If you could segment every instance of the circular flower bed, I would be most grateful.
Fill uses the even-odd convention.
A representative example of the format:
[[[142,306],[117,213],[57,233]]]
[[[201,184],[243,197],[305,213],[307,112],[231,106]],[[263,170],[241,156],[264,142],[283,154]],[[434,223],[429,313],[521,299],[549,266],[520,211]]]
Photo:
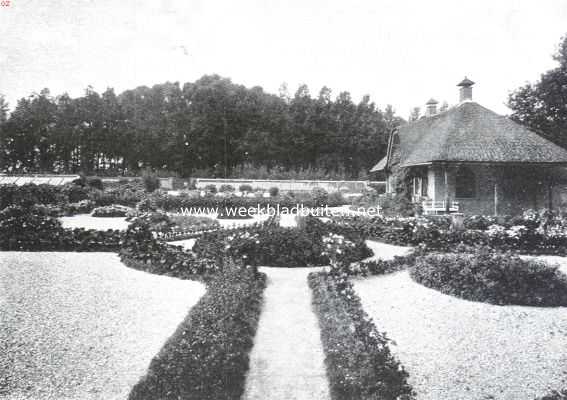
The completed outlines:
[[[470,300],[500,305],[521,305],[546,307],[567,306],[567,276],[559,271],[557,267],[548,265],[543,262],[532,260],[524,260],[510,253],[494,253],[492,249],[482,248],[473,253],[435,254],[416,258],[415,263],[409,271],[414,280],[428,287],[439,290],[443,293]]]

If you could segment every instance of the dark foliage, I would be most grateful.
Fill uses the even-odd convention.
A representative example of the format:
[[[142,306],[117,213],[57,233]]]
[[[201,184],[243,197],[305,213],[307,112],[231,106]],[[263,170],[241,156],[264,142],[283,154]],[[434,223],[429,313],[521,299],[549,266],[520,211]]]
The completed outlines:
[[[322,254],[324,250],[323,236],[329,234],[329,230],[325,230],[325,224],[314,225],[310,224],[302,225],[296,228],[287,228],[270,223],[256,226],[241,228],[229,231],[222,230],[204,234],[194,245],[193,250],[196,254],[212,258],[226,256],[244,260],[248,264],[257,266],[266,265],[286,268],[328,265],[330,261],[328,257]],[[352,262],[362,259],[371,255],[371,251],[359,237],[351,238],[355,244],[354,250],[348,253],[350,258],[344,262]]]
[[[147,374],[133,387],[128,400],[168,400],[198,399],[203,400],[231,400],[240,398],[244,390],[245,379],[249,362],[248,354],[252,347],[261,309],[262,295],[265,284],[265,276],[252,269],[240,267],[229,263],[221,272],[208,281],[208,291],[192,309],[189,314],[151,363]]]
[[[45,215],[45,211],[40,207],[30,207],[12,206],[0,211],[0,249],[14,251],[117,251],[120,246],[122,235],[119,231],[102,231],[78,229],[64,229],[58,220]]]
[[[509,253],[497,253],[487,248],[482,248],[473,253],[433,254],[422,257],[418,257],[410,270],[412,278],[425,286],[436,289],[444,293],[469,300],[501,305],[521,305],[546,307],[567,306],[567,276],[561,273],[556,266],[550,266],[536,260],[524,260]]]
[[[373,322],[363,310],[360,300],[346,276],[321,273],[311,273],[308,278],[313,294],[313,305],[319,321],[327,371],[330,383],[331,395],[332,400],[360,400],[364,399],[407,400],[415,398],[413,390],[407,381],[408,375],[397,360],[393,357],[388,346],[389,341],[384,334],[379,332]]]

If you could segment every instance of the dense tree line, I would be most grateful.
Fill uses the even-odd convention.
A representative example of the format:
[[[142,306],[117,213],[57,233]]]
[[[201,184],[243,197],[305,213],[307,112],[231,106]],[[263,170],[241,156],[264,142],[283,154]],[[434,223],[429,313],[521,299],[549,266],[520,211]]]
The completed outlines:
[[[553,57],[558,63],[557,67],[542,74],[539,81],[525,85],[512,93],[509,98],[509,106],[513,111],[511,117],[519,122],[528,126],[545,137],[563,147],[567,148],[567,35],[561,41],[557,52]]]
[[[213,176],[225,176],[245,165],[267,169],[292,170],[316,169],[353,178],[364,173],[385,154],[389,131],[402,121],[389,106],[383,112],[366,96],[356,105],[348,92],[343,92],[333,99],[330,89],[325,87],[313,98],[307,86],[300,86],[292,97],[283,86],[278,95],[266,93],[261,87],[248,88],[233,83],[228,79],[213,75],[203,77],[193,83],[165,83],[150,87],[139,87],[116,95],[111,88],[100,94],[89,87],[81,98],[72,98],[65,94],[53,98],[48,89],[18,101],[13,113],[8,114],[5,102],[0,101],[0,168],[12,172],[78,172],[104,174],[133,172],[146,167],[174,172],[186,176],[197,173]]]

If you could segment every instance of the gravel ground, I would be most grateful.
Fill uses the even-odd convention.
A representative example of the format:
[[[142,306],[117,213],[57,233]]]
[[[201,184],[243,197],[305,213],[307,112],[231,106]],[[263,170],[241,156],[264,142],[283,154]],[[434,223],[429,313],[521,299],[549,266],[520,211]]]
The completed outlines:
[[[505,307],[467,301],[446,295],[418,284],[411,279],[407,271],[355,281],[355,288],[362,300],[364,309],[374,320],[379,330],[386,332],[398,345],[390,345],[393,352],[410,373],[410,382],[416,390],[420,400],[489,399],[531,400],[536,396],[542,396],[552,389],[558,389],[567,387],[567,309],[512,306]]]
[[[0,257],[0,399],[125,399],[131,388],[145,372],[151,360],[205,291],[205,287],[200,283],[153,275],[127,268],[120,263],[117,255],[108,253],[35,253],[1,252]]]
[[[316,268],[264,268],[260,270],[268,275],[268,285],[264,294],[264,304],[257,331],[254,346],[250,355],[250,369],[247,376],[245,392],[242,400],[326,400],[330,397],[318,322],[311,308],[311,292],[307,284],[307,275]]]
[[[366,240],[365,242],[374,254],[366,259],[364,260],[373,260],[377,259],[390,260],[397,256],[403,256],[409,253],[412,249],[412,247],[408,247],[392,245],[372,240]]]
[[[106,230],[110,229],[121,230],[127,230],[129,223],[124,217],[93,217],[88,214],[80,214],[69,217],[63,217],[59,218],[64,228],[80,228],[100,230]]]

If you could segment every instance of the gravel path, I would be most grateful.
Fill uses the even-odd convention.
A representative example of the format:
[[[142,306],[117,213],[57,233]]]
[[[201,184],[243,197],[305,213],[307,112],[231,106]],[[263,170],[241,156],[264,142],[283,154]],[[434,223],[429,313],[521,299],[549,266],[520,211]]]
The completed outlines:
[[[69,217],[60,217],[59,220],[61,221],[64,228],[80,228],[100,230],[106,230],[110,229],[119,230],[127,230],[129,223],[124,217],[93,217],[88,214],[80,214]]]
[[[406,271],[398,273],[355,281],[355,288],[361,298],[365,310],[374,319],[379,330],[385,331],[397,344],[390,348],[410,373],[410,382],[416,390],[420,400],[489,399],[531,400],[536,396],[542,396],[551,389],[559,389],[567,386],[567,308],[544,308],[513,306],[504,307],[468,301],[449,296],[415,283]]]
[[[250,368],[247,378],[243,400],[326,400],[330,398],[324,363],[324,358],[317,319],[311,308],[311,292],[307,284],[307,275],[315,270],[314,268],[261,268],[268,276],[268,286],[264,293],[264,307],[261,315],[253,349],[250,356]]]
[[[373,256],[367,258],[366,260],[373,260],[377,259],[390,260],[397,256],[403,256],[408,254],[413,248],[411,247],[398,246],[384,243],[372,240],[366,240],[365,242],[372,251],[374,253]]]
[[[121,264],[117,255],[108,253],[34,253],[0,252],[0,399],[126,399],[131,387],[145,372],[151,360],[205,291],[205,287],[201,283],[154,275],[127,268]]]

